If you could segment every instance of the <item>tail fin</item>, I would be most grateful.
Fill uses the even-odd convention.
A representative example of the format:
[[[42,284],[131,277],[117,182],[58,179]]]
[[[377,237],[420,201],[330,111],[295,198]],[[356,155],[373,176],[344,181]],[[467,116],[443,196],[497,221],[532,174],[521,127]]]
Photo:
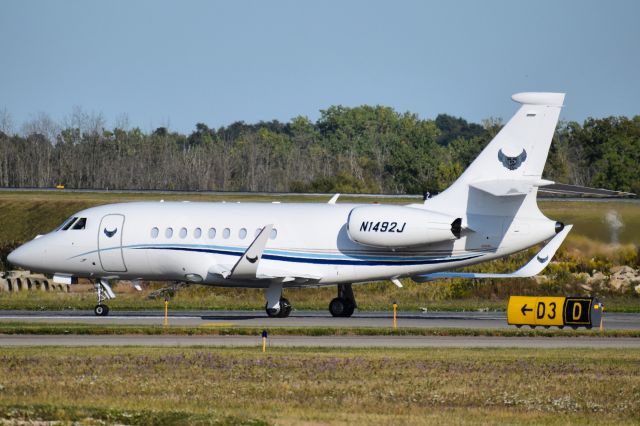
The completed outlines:
[[[497,197],[523,195],[535,193],[537,187],[552,183],[541,179],[542,174],[565,94],[561,93],[517,93],[511,99],[523,105],[464,172],[448,189],[434,198],[426,200],[425,204],[429,209],[462,210],[466,212],[474,208],[467,203],[471,187]]]

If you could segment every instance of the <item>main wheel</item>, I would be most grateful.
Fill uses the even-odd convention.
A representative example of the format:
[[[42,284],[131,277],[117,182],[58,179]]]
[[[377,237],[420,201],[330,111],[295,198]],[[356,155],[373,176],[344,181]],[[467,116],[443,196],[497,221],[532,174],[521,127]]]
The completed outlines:
[[[285,298],[281,298],[279,302],[279,307],[274,309],[268,308],[268,302],[265,306],[265,310],[268,316],[274,318],[284,318],[289,316],[292,310],[292,306],[290,302]]]
[[[103,304],[99,304],[94,307],[94,312],[96,316],[107,316],[109,312],[109,309],[107,305]]]
[[[280,311],[278,315],[276,315],[280,318],[285,318],[289,316],[292,310],[292,306],[290,302],[285,298],[281,298],[280,301]]]
[[[329,310],[333,317],[350,317],[353,313],[355,309],[354,303],[347,299],[343,298],[334,298],[329,305]]]
[[[265,310],[268,316],[272,318],[278,317],[280,313],[281,310],[280,307],[276,308],[268,308],[268,303],[266,304],[265,305]]]

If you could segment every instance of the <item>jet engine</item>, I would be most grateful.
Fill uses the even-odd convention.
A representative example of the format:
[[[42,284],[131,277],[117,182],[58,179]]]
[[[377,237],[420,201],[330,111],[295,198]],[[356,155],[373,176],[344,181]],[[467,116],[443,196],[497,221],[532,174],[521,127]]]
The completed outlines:
[[[462,226],[462,219],[453,217],[443,214],[421,209],[401,206],[372,205],[353,208],[349,214],[347,224],[347,233],[352,241],[365,245],[377,247],[398,248],[416,246],[459,239]]]

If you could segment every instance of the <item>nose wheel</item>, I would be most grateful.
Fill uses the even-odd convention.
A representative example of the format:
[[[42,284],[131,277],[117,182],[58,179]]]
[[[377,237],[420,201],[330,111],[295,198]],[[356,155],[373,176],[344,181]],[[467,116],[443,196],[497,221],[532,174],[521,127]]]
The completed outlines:
[[[95,315],[98,316],[107,316],[109,312],[109,308],[107,305],[103,304],[99,304],[95,306],[94,311]]]
[[[106,279],[101,279],[93,285],[96,289],[97,297],[97,304],[94,308],[94,312],[96,316],[107,316],[109,312],[109,308],[106,304],[102,303],[106,300],[115,298],[115,294]]]

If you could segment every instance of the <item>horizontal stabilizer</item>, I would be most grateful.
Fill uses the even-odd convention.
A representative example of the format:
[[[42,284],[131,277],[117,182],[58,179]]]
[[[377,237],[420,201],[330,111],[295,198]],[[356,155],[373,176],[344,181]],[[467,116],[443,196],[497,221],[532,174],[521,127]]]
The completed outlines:
[[[411,278],[416,282],[425,282],[437,279],[452,278],[525,278],[534,276],[538,274],[547,266],[558,249],[572,228],[572,225],[566,225],[564,229],[557,234],[523,267],[512,273],[476,273],[454,272],[440,272],[415,276]]]
[[[593,197],[597,198],[618,197],[635,197],[636,194],[627,192],[598,188],[594,188],[582,186],[563,184],[553,184],[540,189],[540,192],[555,194],[572,197]]]
[[[501,179],[499,180],[490,180],[471,183],[470,186],[495,196],[503,196],[526,195],[535,187],[545,186],[553,184],[552,181],[537,179],[539,180],[513,179],[515,180]]]

